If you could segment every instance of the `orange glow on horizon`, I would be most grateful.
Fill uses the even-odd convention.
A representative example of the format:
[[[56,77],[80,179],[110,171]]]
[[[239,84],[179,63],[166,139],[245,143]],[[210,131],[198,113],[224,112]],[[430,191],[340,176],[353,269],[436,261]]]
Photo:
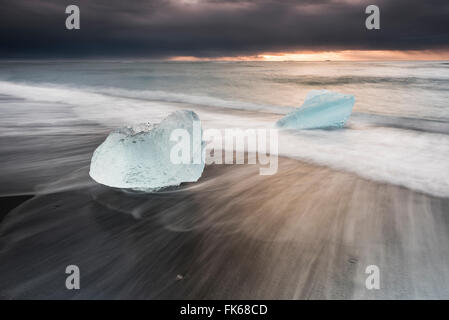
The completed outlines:
[[[303,51],[275,53],[263,53],[256,55],[206,58],[190,56],[178,56],[168,59],[171,61],[325,61],[329,60],[334,61],[345,61],[398,60],[449,60],[449,51],[429,51],[425,50],[421,51],[404,51],[382,50],[345,50],[343,51],[323,51],[319,52],[309,51]]]

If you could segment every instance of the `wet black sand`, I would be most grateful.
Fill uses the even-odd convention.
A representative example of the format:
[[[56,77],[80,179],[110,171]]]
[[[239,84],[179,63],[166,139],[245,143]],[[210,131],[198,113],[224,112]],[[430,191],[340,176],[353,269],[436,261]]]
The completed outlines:
[[[200,182],[183,186],[177,190],[151,194],[129,193],[96,184],[87,176],[87,166],[72,173],[8,214],[0,227],[0,296],[10,299],[83,299],[267,299],[272,299],[449,298],[449,244],[448,220],[449,200],[427,196],[404,188],[372,182],[353,175],[288,159],[280,159],[279,172],[272,176],[260,176],[256,165],[208,166]],[[65,267],[71,264],[79,266],[81,273],[81,290],[71,292],[65,288]],[[365,289],[365,267],[372,264],[378,265],[381,272],[381,289],[372,291]],[[63,185],[75,186],[68,190],[59,189]]]
[[[18,196],[0,197],[0,224],[4,218],[10,211],[24,202],[32,198],[34,196],[28,195],[21,195],[23,196]]]

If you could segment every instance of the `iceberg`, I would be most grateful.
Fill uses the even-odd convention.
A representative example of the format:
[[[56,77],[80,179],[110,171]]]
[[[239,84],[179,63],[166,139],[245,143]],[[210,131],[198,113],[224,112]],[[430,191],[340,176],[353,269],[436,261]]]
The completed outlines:
[[[174,112],[158,124],[142,124],[132,127],[120,128],[111,132],[104,142],[95,150],[91,160],[89,175],[97,182],[111,187],[122,188],[144,191],[152,191],[171,186],[177,186],[183,182],[195,182],[200,178],[204,169],[205,145],[202,141],[202,130],[199,118],[193,111],[184,110]],[[185,133],[184,137],[188,138],[186,152],[188,161],[173,161],[178,159],[173,157],[174,151],[179,151],[179,139],[173,139],[173,133],[178,129]],[[177,157],[180,152],[176,152]]]
[[[280,128],[293,129],[329,129],[342,128],[350,116],[352,111],[355,100],[353,95],[338,93],[326,90],[313,90],[308,93],[302,106],[296,110],[288,114],[276,122],[276,126]]]

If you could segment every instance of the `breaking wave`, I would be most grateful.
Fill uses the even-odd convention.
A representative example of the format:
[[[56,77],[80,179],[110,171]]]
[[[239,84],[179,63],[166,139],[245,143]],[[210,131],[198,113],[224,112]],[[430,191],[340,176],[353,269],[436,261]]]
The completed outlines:
[[[449,167],[446,162],[449,157],[449,139],[446,122],[404,118],[355,113],[352,117],[347,128],[340,130],[283,131],[279,136],[279,151],[280,155],[350,172],[372,180],[399,185],[437,196],[449,197]],[[83,133],[84,128],[78,124],[90,120],[110,129],[122,124],[139,123],[144,121],[158,122],[171,112],[180,108],[189,108],[198,113],[206,128],[271,128],[280,115],[265,112],[287,113],[291,108],[276,106],[268,106],[224,100],[213,97],[192,96],[181,94],[146,90],[142,91],[100,88],[76,88],[52,85],[33,85],[0,81],[0,94],[22,99],[23,103],[17,102],[13,108],[5,109],[2,121],[9,121],[9,129],[17,135],[24,131],[24,125],[36,117],[36,112],[41,113],[43,118],[52,128],[61,121],[61,113],[71,111],[64,118],[76,116],[78,120],[75,125],[70,122],[58,126],[66,131]],[[2,134],[8,128],[1,122],[0,130]],[[247,110],[243,114],[233,109]],[[86,149],[80,146],[79,151],[85,153]],[[58,161],[55,156],[52,166]],[[227,108],[226,112],[217,109]]]

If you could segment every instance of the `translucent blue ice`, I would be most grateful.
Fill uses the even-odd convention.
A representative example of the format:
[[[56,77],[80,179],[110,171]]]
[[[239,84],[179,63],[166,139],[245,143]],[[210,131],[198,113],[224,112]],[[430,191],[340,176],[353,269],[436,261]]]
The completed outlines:
[[[296,110],[288,114],[276,122],[276,127],[291,129],[316,129],[339,128],[343,128],[351,113],[355,100],[353,95],[344,94],[333,92],[326,90],[313,90],[308,93],[302,106]]]
[[[183,110],[174,112],[158,124],[143,124],[133,127],[124,127],[111,132],[104,142],[94,152],[91,162],[89,175],[97,182],[111,187],[150,191],[170,186],[176,186],[183,182],[196,182],[201,176],[205,166],[203,155],[205,153],[204,144],[201,139],[202,133],[201,125],[198,116],[192,111]],[[189,162],[174,163],[171,154],[174,146],[178,144],[180,140],[170,139],[171,135],[175,129],[183,129],[188,132],[190,141],[189,150]]]

